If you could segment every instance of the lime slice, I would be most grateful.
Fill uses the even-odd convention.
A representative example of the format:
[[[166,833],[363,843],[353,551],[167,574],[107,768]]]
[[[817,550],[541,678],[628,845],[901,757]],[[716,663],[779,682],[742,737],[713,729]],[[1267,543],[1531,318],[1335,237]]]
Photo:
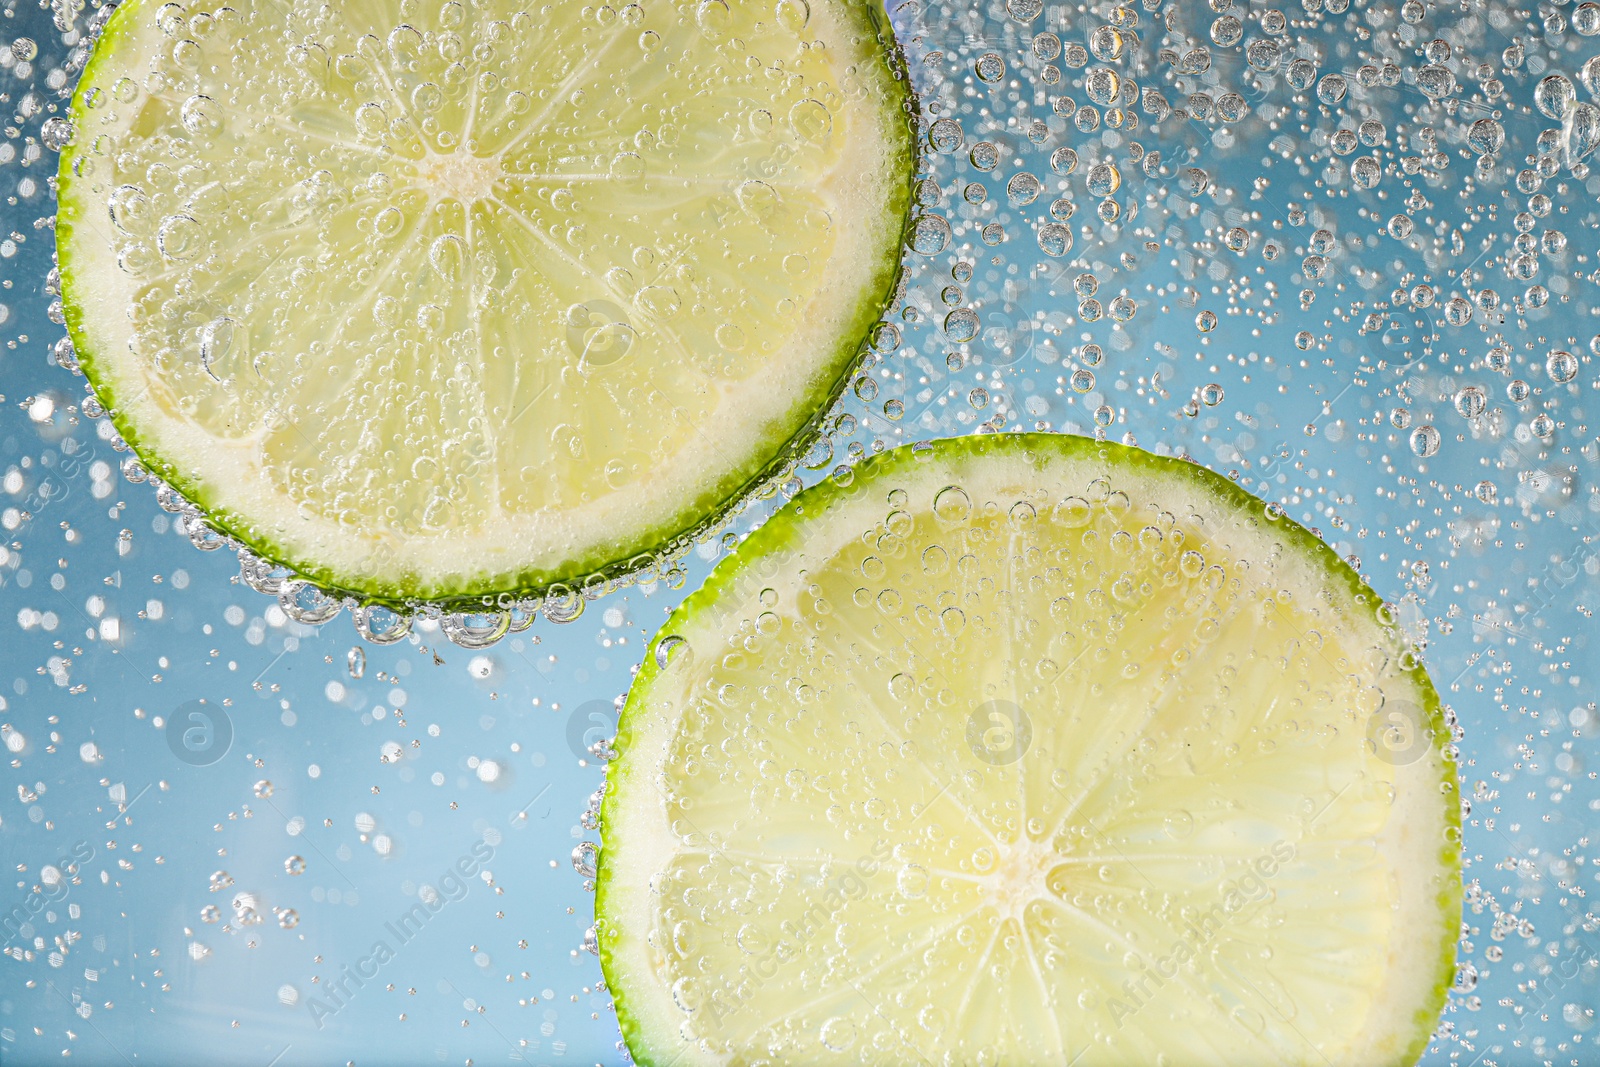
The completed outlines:
[[[1460,919],[1459,804],[1449,728],[1435,691],[1380,600],[1313,535],[1202,467],[1081,438],[1019,433],[902,448],[800,496],[756,533],[669,620],[629,694],[602,807],[597,944],[627,1043],[640,1063],[1212,1064],[1409,1065],[1425,1046],[1446,992]]]
[[[204,509],[222,530],[321,584],[381,602],[524,593],[642,565],[637,555],[672,550],[795,458],[840,388],[895,285],[915,160],[906,86],[886,26],[867,0],[659,0],[641,5],[373,0],[337,5],[301,0],[214,8],[131,0],[109,22],[72,105],[75,134],[62,159],[58,234],[68,327],[83,367],[121,432],[151,469]]]

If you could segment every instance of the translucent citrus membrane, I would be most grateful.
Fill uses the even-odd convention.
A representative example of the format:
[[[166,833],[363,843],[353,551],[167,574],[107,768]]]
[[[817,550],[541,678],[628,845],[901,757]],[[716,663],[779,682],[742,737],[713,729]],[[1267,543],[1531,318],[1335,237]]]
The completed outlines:
[[[139,0],[124,6],[98,50],[74,111],[80,129],[64,164],[62,256],[74,333],[92,377],[146,459],[247,539],[358,588],[406,587],[413,596],[492,590],[541,576],[570,578],[678,533],[758,475],[836,385],[893,280],[911,160],[901,101],[870,18],[854,0],[660,3],[628,7],[390,2],[265,4],[205,11]]]
[[[1441,753],[1436,697],[1410,654],[1306,532],[1240,507],[1195,468],[1118,449],[1111,460],[1043,436],[1003,444],[947,443],[929,461],[888,460],[850,488],[804,495],[679,612],[632,694],[605,816],[601,944],[634,1050],[654,1062],[861,1062],[1214,1064],[1402,1062],[1432,1028],[1455,930],[1454,780]]]

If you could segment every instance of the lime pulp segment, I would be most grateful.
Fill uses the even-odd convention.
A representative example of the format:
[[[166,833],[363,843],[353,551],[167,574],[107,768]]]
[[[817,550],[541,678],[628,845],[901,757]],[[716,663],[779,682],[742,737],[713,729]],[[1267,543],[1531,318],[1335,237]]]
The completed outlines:
[[[629,567],[711,521],[796,452],[848,375],[860,344],[894,289],[914,161],[907,93],[887,26],[866,0],[657,0],[643,5],[375,0],[339,4],[286,0],[214,8],[129,0],[109,23],[73,102],[74,139],[62,156],[59,244],[68,325],[83,368],[138,456],[240,541],[326,586],[386,602],[532,592]]]
[[[645,660],[623,715],[603,805],[596,922],[601,957],[628,1045],[641,1064],[857,1063],[1150,1065],[1410,1065],[1430,1036],[1449,981],[1459,920],[1459,801],[1448,727],[1434,688],[1380,600],[1314,536],[1216,475],[1192,464],[1081,438],[1018,433],[903,448],[801,495],[751,537],[673,616]]]

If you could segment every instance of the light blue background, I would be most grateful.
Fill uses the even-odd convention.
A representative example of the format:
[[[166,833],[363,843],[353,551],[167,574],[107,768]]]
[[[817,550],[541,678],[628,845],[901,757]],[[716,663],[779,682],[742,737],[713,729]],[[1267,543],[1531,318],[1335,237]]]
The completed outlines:
[[[1592,402],[1594,179],[1549,184],[1569,251],[1542,259],[1551,306],[1454,329],[1433,309],[1392,311],[1385,329],[1363,332],[1364,315],[1408,271],[1437,274],[1441,302],[1457,283],[1443,272],[1504,255],[1516,193],[1467,183],[1473,164],[1458,153],[1466,108],[1452,121],[1410,87],[1354,90],[1342,108],[1297,114],[1282,78],[1256,80],[1253,116],[1222,139],[1198,121],[1107,136],[1080,133],[1048,105],[1082,73],[1048,89],[1022,29],[1000,7],[909,3],[894,16],[920,91],[1004,153],[1000,169],[980,175],[960,152],[928,159],[956,234],[948,253],[912,262],[900,338],[841,407],[832,461],[934,434],[969,432],[998,414],[1006,427],[1093,432],[1095,407],[1112,408],[1108,437],[1194,456],[1314,527],[1395,603],[1461,723],[1469,880],[1479,880],[1461,952],[1464,969],[1427,1062],[1587,1062],[1600,937],[1590,911],[1589,839],[1600,798],[1593,776],[1597,497]],[[591,603],[575,623],[535,627],[480,654],[455,648],[435,630],[394,648],[365,647],[362,677],[348,668],[356,640],[347,613],[316,629],[291,623],[242,583],[230,553],[196,551],[145,487],[121,480],[118,454],[79,408],[84,385],[47,356],[62,330],[47,319],[50,152],[23,166],[45,112],[20,117],[0,179],[9,244],[1,247],[0,472],[17,471],[0,496],[6,548],[0,566],[0,759],[0,909],[38,909],[0,961],[0,1063],[213,1064],[622,1062],[615,1022],[595,958],[580,948],[593,903],[570,859],[599,769],[580,757],[582,742],[604,736],[650,635],[716,556],[710,547],[688,561],[685,588],[631,589]],[[1411,248],[1379,232],[1408,189],[1386,176],[1383,199],[1327,183],[1326,132],[1376,114],[1390,124],[1389,160],[1407,154],[1397,130],[1432,121],[1451,160],[1443,177],[1413,179],[1429,200]],[[42,50],[28,77],[0,70],[11,109],[31,90],[59,105],[45,78],[67,51],[46,10],[9,6],[4,34],[34,38]],[[181,762],[158,723],[199,699],[231,724],[231,746],[209,767]],[[487,841],[493,857],[403,945],[388,931],[453,864]],[[1096,157],[1123,160],[1122,228],[1095,224],[1083,173]],[[976,264],[959,298],[984,324],[973,344],[954,345],[939,328],[956,259]],[[1065,260],[1042,256],[1033,233],[1060,192],[1076,200],[1076,246]],[[381,938],[395,950],[335,1013],[309,1008]],[[1125,293],[1138,304],[1131,322],[1084,321],[1071,280],[1092,269],[1102,305]],[[1306,33],[1347,74],[1360,64],[1346,27],[1374,22],[1365,8]],[[1309,236],[1319,226],[1334,232],[1339,246],[1308,310],[1298,300]],[[1388,417],[1398,405],[1443,434],[1438,456],[1420,460]],[[1585,362],[1572,386],[1555,387],[1542,372],[1544,352],[1566,337]],[[77,848],[92,850],[75,883],[40,896],[41,869]],[[1002,52],[1019,84],[990,91],[969,78],[976,54]],[[1046,195],[1023,209],[1006,204],[1005,179],[1021,168],[1045,179]],[[1034,25],[1081,44],[1089,18],[1052,6]],[[1092,392],[1069,387],[1083,342],[1105,348]],[[1468,382],[1486,387],[1490,412],[1473,423],[1449,399]],[[1519,346],[1509,376],[1483,367],[1492,330]],[[1512,159],[1532,151],[1538,116],[1507,119]],[[1154,176],[1126,161],[1133,139],[1164,154]],[[1238,224],[1256,233],[1243,257],[1220,247],[1220,231]],[[1080,151],[1079,171],[1060,178],[1047,160],[1064,143]],[[1563,423],[1547,447],[1526,430],[1541,409]],[[1589,45],[1569,33],[1543,48],[1576,64]],[[1463,252],[1428,253],[1420,238],[1462,231]],[[1206,167],[1211,191],[1194,198],[1182,186],[1184,166]],[[1213,382],[1225,399],[1189,418],[1182,407]],[[234,897],[253,893],[260,925],[235,923]],[[1180,22],[1202,35],[1213,14],[1185,1]],[[1504,399],[1512,374],[1540,389],[1521,406]],[[1238,60],[1218,48],[1213,76],[1238,84]],[[1516,25],[1474,43],[1494,63]],[[1537,79],[1525,70],[1506,84],[1524,106]],[[985,183],[988,205],[960,207],[962,187]],[[1140,52],[1152,63],[1159,43],[1146,11]],[[1470,490],[1485,477],[1498,484],[1498,503],[1480,503]],[[1019,112],[1045,121],[1044,144],[1030,142]],[[990,248],[975,230],[1001,222],[1007,239]],[[1514,292],[1498,267],[1473,284]],[[1199,310],[1220,316],[1215,332],[1196,330]],[[770,511],[769,503],[737,519],[742,532]]]

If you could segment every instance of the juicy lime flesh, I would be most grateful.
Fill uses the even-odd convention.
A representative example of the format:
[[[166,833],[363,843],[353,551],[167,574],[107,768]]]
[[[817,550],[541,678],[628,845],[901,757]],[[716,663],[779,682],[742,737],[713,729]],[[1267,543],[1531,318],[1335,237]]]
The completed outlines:
[[[773,520],[673,618],[630,696],[605,809],[599,910],[602,954],[631,1048],[643,1062],[1349,1064],[1410,1063],[1433,1026],[1453,951],[1459,896],[1454,777],[1431,684],[1349,573],[1312,537],[1196,467],[1085,441],[1025,435],[943,444],[920,463],[898,452],[844,488],[821,487]]]
[[[581,577],[684,532],[760,477],[840,384],[893,284],[912,160],[900,86],[865,3],[838,0],[519,6],[379,0],[329,6],[304,0],[207,10],[135,0],[118,12],[78,92],[75,142],[64,156],[60,243],[70,325],[87,371],[141,457],[268,556],[345,588],[380,596],[482,593]]]

